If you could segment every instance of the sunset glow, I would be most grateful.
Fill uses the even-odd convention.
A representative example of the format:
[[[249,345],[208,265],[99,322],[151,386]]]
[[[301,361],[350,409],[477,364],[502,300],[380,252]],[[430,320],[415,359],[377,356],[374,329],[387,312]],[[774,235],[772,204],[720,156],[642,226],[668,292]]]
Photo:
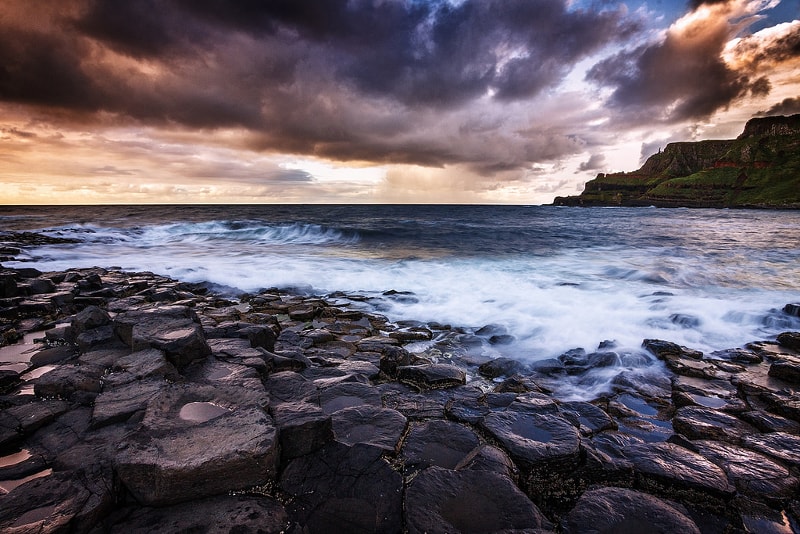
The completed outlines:
[[[0,204],[160,203],[548,203],[557,195],[573,195],[599,172],[634,170],[648,154],[672,141],[735,137],[753,115],[800,113],[800,4],[788,0],[638,1],[611,3],[558,0],[471,1],[421,0],[248,3],[245,7],[214,0],[153,2],[3,0],[0,14]]]

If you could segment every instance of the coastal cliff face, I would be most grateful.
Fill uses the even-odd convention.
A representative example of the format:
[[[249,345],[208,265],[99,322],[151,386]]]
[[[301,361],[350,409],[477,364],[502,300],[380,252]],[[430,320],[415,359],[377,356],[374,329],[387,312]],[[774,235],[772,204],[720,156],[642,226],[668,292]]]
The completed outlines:
[[[553,205],[572,206],[591,206],[744,207],[800,209],[800,119],[800,115],[758,118],[748,121],[742,134],[737,139],[671,143],[662,151],[649,157],[638,171],[601,174],[587,183],[581,196],[556,197]]]

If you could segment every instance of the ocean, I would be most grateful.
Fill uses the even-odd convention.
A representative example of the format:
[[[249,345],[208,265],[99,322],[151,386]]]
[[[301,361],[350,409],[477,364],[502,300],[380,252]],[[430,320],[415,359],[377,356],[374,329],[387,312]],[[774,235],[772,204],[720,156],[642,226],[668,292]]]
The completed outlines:
[[[708,353],[775,336],[782,331],[800,328],[800,321],[779,311],[787,303],[800,301],[800,211],[780,211],[630,208],[563,208],[547,206],[380,205],[242,205],[160,206],[0,207],[0,231],[29,231],[79,239],[81,243],[28,248],[18,262],[5,262],[6,266],[32,266],[44,271],[96,266],[160,273],[182,281],[207,282],[229,296],[271,287],[291,288],[308,294],[358,296],[351,305],[366,307],[395,321],[439,322],[473,331],[487,325],[514,337],[511,343],[478,347],[485,357],[505,356],[528,362],[551,358],[578,346],[592,352],[604,341],[613,340],[618,352],[640,353],[643,338],[663,339]],[[601,378],[591,391],[566,390],[565,396],[585,397],[608,386]]]

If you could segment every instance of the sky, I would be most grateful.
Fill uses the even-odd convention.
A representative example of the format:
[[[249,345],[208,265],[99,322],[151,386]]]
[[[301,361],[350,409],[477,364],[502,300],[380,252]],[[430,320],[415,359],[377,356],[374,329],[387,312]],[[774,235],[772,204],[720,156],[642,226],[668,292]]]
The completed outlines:
[[[668,142],[737,137],[747,120],[756,116],[800,113],[800,0],[279,0],[58,0],[0,0],[0,204],[247,203],[420,203],[543,204],[560,195],[575,195],[599,172],[631,171]]]

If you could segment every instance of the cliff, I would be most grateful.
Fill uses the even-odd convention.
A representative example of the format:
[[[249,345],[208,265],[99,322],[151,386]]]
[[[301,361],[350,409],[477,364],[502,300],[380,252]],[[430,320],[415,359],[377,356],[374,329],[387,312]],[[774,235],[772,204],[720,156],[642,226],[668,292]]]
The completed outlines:
[[[743,133],[737,139],[671,143],[662,151],[649,157],[638,171],[601,174],[587,183],[581,196],[556,197],[553,205],[572,206],[589,206],[744,207],[800,209],[800,114],[787,117],[782,116],[751,119],[745,126]]]

